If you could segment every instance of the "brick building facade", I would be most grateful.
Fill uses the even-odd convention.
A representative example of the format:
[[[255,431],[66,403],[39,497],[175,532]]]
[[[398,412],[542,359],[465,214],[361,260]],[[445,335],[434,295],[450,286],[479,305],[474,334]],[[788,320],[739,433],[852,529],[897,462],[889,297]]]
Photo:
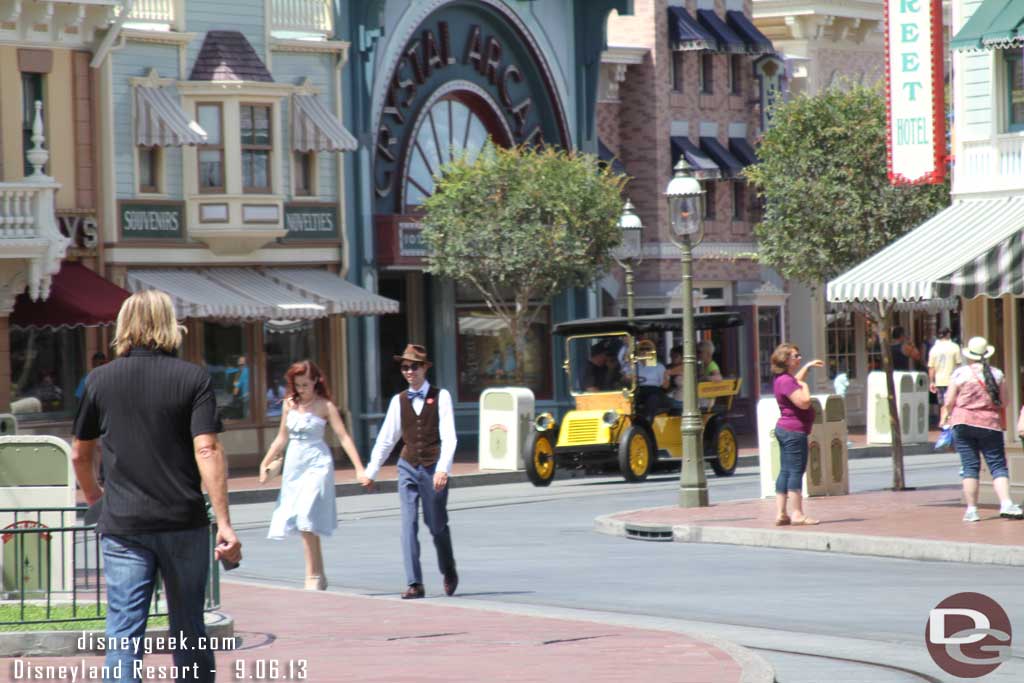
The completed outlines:
[[[611,16],[608,25],[608,49],[604,55],[603,86],[599,91],[598,130],[603,147],[621,162],[631,179],[626,190],[644,224],[644,260],[636,270],[635,306],[637,314],[680,311],[680,250],[672,243],[667,207],[663,194],[680,154],[704,179],[706,206],[704,241],[695,249],[694,283],[698,307],[741,311],[746,322],[739,332],[716,339],[715,358],[726,375],[743,377],[743,388],[736,406],[737,425],[752,428],[756,399],[770,384],[766,361],[784,329],[785,305],[784,282],[750,258],[757,249],[752,231],[760,210],[756,196],[740,174],[743,167],[754,161],[753,148],[762,126],[763,83],[755,76],[755,64],[776,59],[770,42],[751,24],[751,0],[636,0],[632,17]],[[605,313],[625,313],[627,296],[614,282],[605,281]]]

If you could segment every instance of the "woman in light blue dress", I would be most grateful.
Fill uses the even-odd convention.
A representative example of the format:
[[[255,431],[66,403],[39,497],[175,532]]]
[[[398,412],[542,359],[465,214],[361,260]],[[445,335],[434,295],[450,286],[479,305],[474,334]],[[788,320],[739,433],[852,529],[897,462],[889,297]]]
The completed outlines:
[[[293,364],[286,373],[288,392],[284,403],[279,431],[260,466],[260,484],[269,479],[268,468],[283,455],[284,462],[280,492],[270,524],[268,538],[283,539],[289,535],[302,534],[306,569],[305,589],[310,590],[325,590],[327,585],[319,536],[330,536],[337,526],[333,456],[324,439],[324,431],[329,424],[355,469],[356,478],[361,477],[364,470],[361,458],[331,398],[323,374],[313,362],[305,360]]]

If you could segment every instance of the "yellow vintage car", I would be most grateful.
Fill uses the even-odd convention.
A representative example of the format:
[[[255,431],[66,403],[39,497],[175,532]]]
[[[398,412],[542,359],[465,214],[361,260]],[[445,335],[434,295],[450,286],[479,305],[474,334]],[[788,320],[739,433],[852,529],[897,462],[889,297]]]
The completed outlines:
[[[640,343],[670,331],[680,334],[681,316],[656,315],[627,318],[603,318],[565,322],[554,326],[555,335],[565,336],[565,368],[575,405],[558,424],[551,412],[537,415],[533,430],[524,444],[523,461],[528,478],[536,486],[549,486],[557,469],[587,469],[615,462],[626,481],[643,481],[656,461],[682,461],[681,406],[658,387],[644,386],[644,367],[653,367],[656,361],[650,342]],[[725,418],[741,385],[741,379],[724,378],[720,381],[704,381],[697,383],[703,426],[704,458],[719,476],[731,476],[735,470],[738,454],[736,435]],[[743,324],[738,313],[703,313],[695,316],[696,330],[732,328]]]

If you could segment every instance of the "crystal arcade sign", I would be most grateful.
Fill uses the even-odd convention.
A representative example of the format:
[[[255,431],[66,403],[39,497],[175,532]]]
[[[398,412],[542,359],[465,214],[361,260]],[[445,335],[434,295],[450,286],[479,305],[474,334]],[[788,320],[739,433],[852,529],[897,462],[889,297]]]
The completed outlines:
[[[475,6],[450,5],[435,12],[414,32],[395,62],[389,81],[376,133],[374,171],[376,210],[378,215],[404,212],[400,189],[408,158],[416,142],[411,135],[425,115],[424,104],[444,88],[449,93],[446,97],[463,100],[485,124],[497,143],[502,145],[554,143],[566,146],[570,145],[564,113],[556,94],[546,62],[514,15],[482,3]]]
[[[886,24],[885,37],[886,61],[888,177],[892,184],[940,183],[944,180],[946,141],[945,131],[942,44],[942,0],[885,0]]]

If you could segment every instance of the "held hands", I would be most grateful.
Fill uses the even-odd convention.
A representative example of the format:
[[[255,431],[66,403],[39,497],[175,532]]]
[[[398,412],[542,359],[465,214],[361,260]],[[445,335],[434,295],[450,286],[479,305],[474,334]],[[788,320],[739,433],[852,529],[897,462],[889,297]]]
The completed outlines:
[[[369,478],[365,475],[365,471],[361,471],[356,474],[357,480],[363,487],[366,492],[372,492],[374,488],[374,480]]]

